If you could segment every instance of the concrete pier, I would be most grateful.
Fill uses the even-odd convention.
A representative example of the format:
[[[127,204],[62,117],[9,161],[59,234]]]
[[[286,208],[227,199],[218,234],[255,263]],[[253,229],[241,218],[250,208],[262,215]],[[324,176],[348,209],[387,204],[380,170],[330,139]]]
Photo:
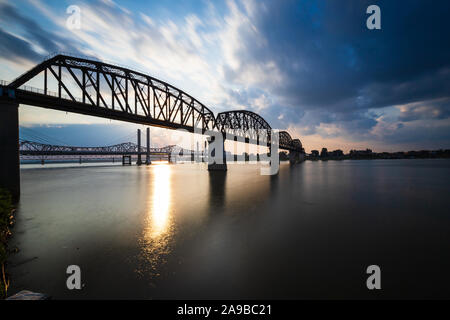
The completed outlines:
[[[123,155],[122,158],[122,164],[123,166],[127,165],[131,165],[132,163],[131,159],[131,155]]]
[[[142,165],[141,152],[141,131],[139,128],[137,131],[137,137],[138,151],[137,162],[135,163],[139,166]]]
[[[289,154],[289,161],[291,165],[296,164],[304,161],[305,157],[304,158],[304,153],[294,151],[290,151]]]
[[[296,162],[296,152],[292,151],[290,151],[289,154],[289,160],[290,164],[295,164]]]
[[[10,191],[15,201],[19,200],[20,194],[20,171],[19,148],[19,131],[18,110],[19,104],[13,101],[4,101],[0,100],[0,150],[2,150],[2,154],[0,156],[0,187]]]
[[[244,148],[245,146],[244,158],[244,162],[246,162],[246,163],[250,161],[249,139],[250,140],[248,137],[245,137],[245,143]]]
[[[150,153],[150,130],[149,126],[146,130],[146,148],[147,146],[146,153],[146,165],[150,165],[151,164]]]
[[[260,142],[259,133],[257,136],[257,152],[256,161],[259,162],[260,162],[260,153],[259,155],[260,150],[259,145],[260,147]]]

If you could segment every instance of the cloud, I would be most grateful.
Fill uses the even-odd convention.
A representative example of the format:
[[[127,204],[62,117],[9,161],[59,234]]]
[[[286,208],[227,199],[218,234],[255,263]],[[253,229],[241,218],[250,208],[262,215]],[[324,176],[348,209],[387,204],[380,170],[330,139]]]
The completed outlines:
[[[416,144],[416,148],[427,149],[431,149],[448,148],[447,144],[450,139],[450,132],[448,129],[450,125],[450,119],[443,119],[438,121],[422,120],[418,120],[414,122],[398,123],[394,123],[387,121],[380,120],[374,130],[374,135],[379,137],[381,141],[390,141],[391,144],[398,144],[411,145],[411,147]]]
[[[8,60],[16,62],[20,62],[21,60],[25,60],[35,62],[39,61],[40,55],[34,51],[31,44],[25,40],[6,32],[0,28],[0,57],[8,57]]]
[[[32,19],[20,14],[17,8],[7,3],[0,3],[0,17],[2,17],[2,23],[5,23],[8,27],[11,26],[15,30],[15,34],[10,33],[11,37],[20,38],[29,44],[30,48],[26,48],[29,50],[19,50],[23,48],[17,48],[16,55],[29,59],[35,62],[37,55],[41,58],[47,54],[62,51],[68,51],[76,54],[80,52],[77,45],[72,45],[73,41],[68,41],[68,39],[60,36],[54,32],[48,31],[41,27],[37,22]],[[12,55],[10,59],[15,59]],[[32,53],[30,49],[35,52]]]
[[[388,145],[391,141],[389,135],[376,135],[374,129],[386,124],[376,114],[375,109],[385,109],[389,113],[398,106],[414,104],[404,108],[398,119],[388,120],[394,133],[402,129],[401,121],[411,120],[415,117],[431,120],[447,117],[450,92],[450,44],[438,35],[448,28],[446,14],[450,6],[447,1],[435,1],[432,6],[420,1],[411,1],[406,4],[390,1],[376,1],[382,11],[382,31],[369,31],[365,26],[365,8],[374,1],[362,1],[350,3],[311,1],[266,1],[252,3],[252,14],[247,14],[248,21],[236,13],[230,15],[241,23],[234,29],[240,37],[229,37],[230,61],[224,67],[226,80],[257,89],[276,102],[271,108],[300,110],[289,117],[283,117],[285,127],[291,125],[304,135],[319,135],[324,138],[338,137],[347,141],[358,139],[362,141],[381,140]],[[427,101],[442,101],[439,105],[423,106]],[[409,141],[421,140],[421,135],[414,135]],[[427,130],[422,125],[418,130]]]
[[[418,120],[431,119],[445,119],[450,118],[450,98],[444,98],[442,99],[433,100],[429,101],[425,101],[398,106],[400,113],[399,120],[406,122]]]
[[[237,55],[247,60],[256,61],[261,65],[270,63],[283,77],[282,81],[269,81],[264,89],[279,97],[287,104],[305,109],[325,108],[334,112],[382,107],[408,102],[433,98],[449,94],[449,62],[444,53],[450,51],[450,45],[436,37],[436,31],[448,29],[445,16],[439,6],[449,8],[449,4],[443,1],[431,6],[419,1],[412,1],[405,5],[389,1],[378,1],[382,9],[383,19],[383,30],[378,32],[369,31],[365,27],[365,10],[370,1],[360,1],[354,4],[344,5],[338,2],[321,2],[269,1],[264,4],[258,15],[258,20],[255,24],[259,34],[266,40],[267,46],[257,46],[260,40],[248,37],[241,40],[247,47]],[[342,109],[342,102],[347,103],[347,109]],[[403,11],[408,14],[398,14]]]
[[[0,24],[0,49],[3,57],[7,56],[35,61],[45,53],[60,50],[96,56],[102,59],[130,66],[167,81],[188,92],[217,112],[233,109],[250,109],[260,114],[275,128],[289,128],[307,139],[314,136],[314,141],[340,141],[345,145],[352,143],[367,143],[390,144],[398,133],[406,144],[408,138],[405,132],[411,133],[414,129],[430,131],[433,126],[446,137],[443,132],[448,124],[450,92],[450,43],[441,39],[448,27],[446,13],[450,7],[448,1],[439,0],[430,5],[420,0],[412,0],[407,3],[383,0],[345,3],[334,1],[250,1],[228,0],[224,6],[209,1],[195,12],[187,11],[180,15],[159,16],[152,11],[134,12],[111,1],[80,2],[82,17],[81,30],[68,30],[65,26],[65,8],[48,6],[38,0],[30,0],[34,7],[56,27],[45,29],[42,22],[21,14],[14,6],[0,2],[1,19],[12,26],[11,31]],[[382,30],[370,31],[365,27],[367,5],[377,3],[382,9]],[[426,134],[411,135],[410,142],[423,140]],[[17,57],[10,53],[17,51]]]

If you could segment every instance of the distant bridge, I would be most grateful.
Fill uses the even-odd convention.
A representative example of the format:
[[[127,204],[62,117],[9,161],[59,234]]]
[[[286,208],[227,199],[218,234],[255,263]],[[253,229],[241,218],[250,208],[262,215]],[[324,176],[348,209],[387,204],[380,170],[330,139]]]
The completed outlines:
[[[88,155],[130,155],[147,154],[147,149],[142,146],[140,152],[137,144],[129,142],[108,146],[98,147],[89,147],[69,146],[45,144],[37,142],[25,140],[21,140],[19,143],[19,152],[21,156],[47,156],[70,155],[75,155],[79,156]],[[191,150],[183,149],[175,145],[171,145],[160,148],[150,148],[150,154],[155,155],[169,155],[175,152],[185,155],[189,155],[193,152]]]
[[[137,156],[137,164],[150,164],[157,156],[157,160],[166,160],[170,162],[174,162],[185,159],[189,157],[191,161],[197,160],[201,162],[204,158],[203,152],[201,155],[190,150],[184,149],[176,145],[171,145],[159,148],[151,148],[141,147],[137,144],[130,142],[122,143],[109,146],[93,147],[86,147],[46,144],[38,142],[26,140],[20,140],[19,145],[19,152],[21,160],[40,160],[43,165],[45,160],[57,161],[61,160],[76,159],[82,164],[82,161],[101,160],[116,160],[118,156],[122,158],[122,163],[131,164],[132,156]],[[146,155],[145,163],[142,161],[141,156]]]

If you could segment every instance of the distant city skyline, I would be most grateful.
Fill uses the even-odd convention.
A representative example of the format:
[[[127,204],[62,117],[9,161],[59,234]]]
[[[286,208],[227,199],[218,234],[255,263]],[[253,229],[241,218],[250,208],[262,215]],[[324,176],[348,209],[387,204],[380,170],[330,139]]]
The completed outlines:
[[[439,36],[449,32],[445,14],[450,8],[448,1],[435,1],[431,7],[423,1],[410,1],[406,4],[392,1],[361,1],[343,4],[331,1],[268,1],[263,3],[255,1],[172,1],[169,10],[165,4],[134,1],[92,1],[86,2],[25,0],[13,2],[0,0],[0,79],[11,80],[54,52],[68,52],[80,55],[92,55],[140,70],[166,81],[190,93],[217,113],[225,110],[246,109],[259,113],[275,128],[286,129],[295,136],[300,137],[307,152],[325,147],[331,150],[371,149],[376,152],[450,148],[450,44]],[[133,131],[140,126],[61,112],[20,106],[20,124],[74,145],[104,145]],[[366,29],[366,7],[371,4],[379,4],[382,14],[382,30]],[[81,29],[68,29],[66,9],[74,3],[81,8]],[[171,131],[152,127],[152,144],[169,144]]]

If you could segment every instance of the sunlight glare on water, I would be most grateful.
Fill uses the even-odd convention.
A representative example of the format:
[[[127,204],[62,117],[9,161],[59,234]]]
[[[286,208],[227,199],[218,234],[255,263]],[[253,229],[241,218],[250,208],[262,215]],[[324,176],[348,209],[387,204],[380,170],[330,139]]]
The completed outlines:
[[[228,164],[228,172],[209,172],[205,164],[171,164],[154,162],[149,166],[101,166],[64,168],[48,166],[21,170],[22,192],[16,215],[17,219],[9,245],[20,250],[9,257],[8,268],[12,278],[10,291],[31,290],[48,294],[55,298],[177,299],[302,298],[372,298],[374,293],[366,289],[366,267],[371,264],[380,265],[383,271],[383,298],[402,297],[426,297],[448,298],[450,259],[447,253],[450,236],[449,195],[450,160],[389,160],[309,161],[293,166],[282,162],[279,174],[274,176],[260,175],[260,167],[249,164]],[[78,292],[65,288],[67,265],[80,265],[84,288]]]
[[[147,205],[147,214],[143,233],[140,239],[141,249],[141,258],[144,262],[137,271],[138,273],[145,272],[155,276],[159,275],[158,272],[158,267],[165,262],[165,258],[171,251],[170,246],[174,231],[172,212],[172,203],[171,199],[172,195],[171,188],[171,165],[159,162],[148,169],[152,171],[152,174],[147,176],[148,180],[150,193]]]

